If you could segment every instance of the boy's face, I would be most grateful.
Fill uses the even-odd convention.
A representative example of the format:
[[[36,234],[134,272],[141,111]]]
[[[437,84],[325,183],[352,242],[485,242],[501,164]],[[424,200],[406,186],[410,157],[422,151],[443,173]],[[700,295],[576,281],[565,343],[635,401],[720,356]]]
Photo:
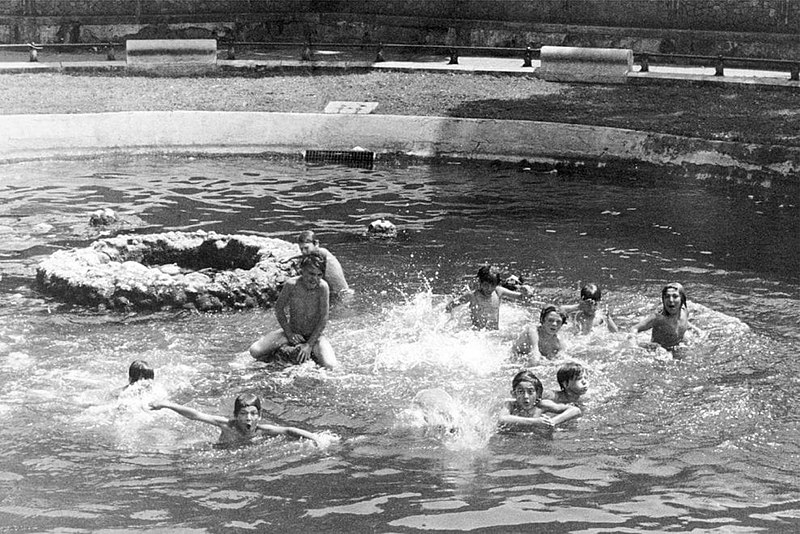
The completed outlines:
[[[560,329],[563,324],[563,321],[560,315],[554,311],[550,311],[544,318],[542,324],[545,328],[546,331],[552,335],[557,333]]]
[[[672,288],[668,288],[662,299],[664,308],[669,315],[677,314],[680,310],[681,299],[680,292],[676,289]]]
[[[315,267],[308,265],[303,267],[301,274],[301,278],[302,282],[306,288],[310,290],[314,289],[320,285],[320,281],[323,277],[323,274],[321,270]]]
[[[479,281],[479,290],[482,294],[486,296],[490,296],[496,289],[497,285],[490,282],[484,281]]]
[[[585,373],[581,373],[579,376],[570,380],[565,384],[565,388],[567,392],[580,396],[585,394],[588,390],[588,382],[586,378]]]
[[[256,406],[245,406],[235,416],[236,425],[241,432],[245,434],[254,434],[257,428],[258,423],[260,419],[260,413]]]
[[[298,246],[300,251],[303,256],[308,255],[317,252],[318,247],[316,243],[312,242],[307,242],[303,243],[299,243]]]
[[[535,387],[531,382],[525,381],[520,381],[512,391],[512,393],[517,403],[524,408],[530,408],[535,406],[538,404],[539,400]]]

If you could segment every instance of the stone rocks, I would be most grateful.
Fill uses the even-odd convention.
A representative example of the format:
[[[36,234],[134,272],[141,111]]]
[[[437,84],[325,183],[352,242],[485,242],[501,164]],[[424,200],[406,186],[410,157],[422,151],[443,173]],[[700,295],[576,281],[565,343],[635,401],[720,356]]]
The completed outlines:
[[[118,218],[117,214],[110,208],[106,208],[104,209],[99,209],[91,213],[90,218],[89,224],[92,226],[106,226],[117,222]]]
[[[367,232],[370,237],[387,238],[393,238],[397,236],[397,229],[395,225],[386,219],[378,219],[370,223],[367,229]]]
[[[279,239],[242,235],[220,235],[213,232],[198,231],[191,233],[172,232],[159,234],[125,235],[98,240],[86,248],[55,252],[37,266],[37,286],[43,292],[70,303],[120,310],[194,308],[203,311],[256,307],[271,304],[276,298],[285,279],[296,274],[291,263],[278,261],[295,254],[295,245]]]

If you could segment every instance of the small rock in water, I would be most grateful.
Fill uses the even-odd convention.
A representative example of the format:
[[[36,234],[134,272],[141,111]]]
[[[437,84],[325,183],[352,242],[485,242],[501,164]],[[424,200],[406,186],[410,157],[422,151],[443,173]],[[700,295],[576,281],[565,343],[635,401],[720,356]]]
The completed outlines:
[[[378,219],[370,223],[367,230],[370,236],[379,237],[385,237],[389,238],[396,237],[397,233],[397,228],[393,223],[385,219]]]

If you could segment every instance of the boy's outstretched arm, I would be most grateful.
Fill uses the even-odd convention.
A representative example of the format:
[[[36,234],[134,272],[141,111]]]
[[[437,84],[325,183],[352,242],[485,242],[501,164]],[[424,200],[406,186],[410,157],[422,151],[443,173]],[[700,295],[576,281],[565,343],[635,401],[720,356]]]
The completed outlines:
[[[618,326],[615,323],[607,309],[605,311],[605,316],[606,322],[609,332],[613,333],[617,333],[619,330]]]
[[[259,429],[268,433],[278,435],[285,435],[300,439],[301,438],[308,439],[315,443],[319,447],[319,437],[314,433],[294,427],[286,427],[262,423],[258,425]]]
[[[635,325],[629,329],[629,333],[634,334],[651,329],[657,317],[656,315],[652,315],[645,318],[640,321]]]
[[[153,410],[158,410],[164,408],[169,409],[188,419],[214,425],[214,426],[223,427],[227,426],[228,419],[220,416],[210,415],[188,407],[170,402],[171,401],[152,401],[149,406]]]

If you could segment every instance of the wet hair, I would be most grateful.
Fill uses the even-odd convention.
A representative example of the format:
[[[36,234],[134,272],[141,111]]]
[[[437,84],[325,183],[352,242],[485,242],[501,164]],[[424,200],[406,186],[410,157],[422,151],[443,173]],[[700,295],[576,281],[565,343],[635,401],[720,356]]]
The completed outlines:
[[[317,240],[313,231],[309,230],[300,233],[297,238],[297,244],[309,243],[318,244],[318,240]]]
[[[496,286],[499,285],[501,280],[499,272],[495,266],[484,265],[478,270],[477,275],[479,282],[484,282],[489,283]]]
[[[316,268],[320,270],[323,275],[325,274],[326,270],[326,259],[319,254],[315,253],[310,253],[312,254],[305,255],[300,259],[299,266],[301,270],[308,266]]]
[[[545,319],[548,314],[552,312],[556,312],[560,316],[562,320],[562,325],[567,324],[567,317],[565,313],[564,313],[554,306],[547,306],[541,311],[540,318],[540,324],[544,324]]]
[[[529,382],[533,385],[536,392],[538,398],[541,398],[543,394],[543,386],[541,382],[531,371],[527,370],[522,370],[515,375],[512,380],[512,391],[522,382]]]
[[[259,415],[262,409],[261,403],[261,399],[257,395],[250,393],[243,393],[236,397],[234,404],[234,418],[244,409],[248,407],[253,406],[257,408]]]
[[[600,288],[596,284],[588,283],[583,286],[580,291],[580,295],[582,300],[586,300],[591,299],[597,302],[601,300],[601,292]]]
[[[556,379],[562,391],[566,389],[567,384],[572,380],[580,378],[583,374],[584,370],[581,364],[574,362],[567,362],[557,371]]]
[[[662,288],[661,296],[662,300],[662,305],[668,289],[674,289],[678,291],[680,297],[681,303],[681,308],[687,308],[687,300],[686,293],[683,287],[680,283],[675,282],[671,282],[666,285]]]
[[[141,380],[154,380],[154,371],[145,360],[136,360],[131,363],[128,374],[129,376],[129,384],[133,384]]]

